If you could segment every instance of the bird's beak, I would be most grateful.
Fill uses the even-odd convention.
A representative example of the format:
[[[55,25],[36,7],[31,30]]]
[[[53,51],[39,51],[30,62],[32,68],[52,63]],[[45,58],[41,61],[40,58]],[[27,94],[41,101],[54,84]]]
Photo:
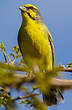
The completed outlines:
[[[20,6],[19,9],[23,12],[24,12],[28,9],[26,7],[22,6]]]

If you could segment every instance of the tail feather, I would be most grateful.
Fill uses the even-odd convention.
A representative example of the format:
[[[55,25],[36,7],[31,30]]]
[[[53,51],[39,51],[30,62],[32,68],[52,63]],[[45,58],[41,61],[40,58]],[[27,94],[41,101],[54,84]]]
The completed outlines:
[[[47,94],[43,94],[43,100],[46,105],[50,106],[55,105],[60,101],[64,101],[64,98],[62,94],[60,89],[52,88],[51,88],[49,92]]]

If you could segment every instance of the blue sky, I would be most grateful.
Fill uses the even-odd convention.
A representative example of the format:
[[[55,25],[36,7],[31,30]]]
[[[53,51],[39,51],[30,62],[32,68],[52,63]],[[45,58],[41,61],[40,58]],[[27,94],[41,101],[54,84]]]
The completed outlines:
[[[72,45],[72,0],[0,0],[0,42],[3,41],[4,41],[7,46],[8,44],[8,48],[9,50],[15,45],[17,45],[17,37],[19,28],[21,24],[21,14],[19,9],[18,9],[20,5],[29,4],[29,3],[34,5],[38,7],[39,8],[43,18],[44,22],[48,27],[53,37],[54,44],[55,50],[55,59],[56,65],[62,64],[66,65],[68,62],[72,62],[72,53],[71,49]],[[72,108],[72,91],[67,91],[69,92],[65,92],[64,97],[65,95],[65,102],[63,104],[61,103],[54,108],[57,110],[67,110]],[[53,108],[50,108],[50,110],[52,109],[53,110]]]

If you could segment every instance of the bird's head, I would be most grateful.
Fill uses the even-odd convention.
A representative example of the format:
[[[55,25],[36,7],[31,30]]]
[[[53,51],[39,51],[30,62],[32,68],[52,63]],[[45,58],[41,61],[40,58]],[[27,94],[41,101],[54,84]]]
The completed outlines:
[[[18,8],[20,9],[22,14],[22,18],[27,21],[30,20],[39,22],[40,21],[41,23],[42,20],[39,9],[33,5],[29,4],[25,4],[27,5],[21,6]]]

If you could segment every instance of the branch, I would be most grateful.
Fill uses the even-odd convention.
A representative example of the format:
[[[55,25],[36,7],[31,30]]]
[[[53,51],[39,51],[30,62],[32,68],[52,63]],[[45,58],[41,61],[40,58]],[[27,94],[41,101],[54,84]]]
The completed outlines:
[[[14,81],[10,84],[6,86],[16,87],[17,84],[18,86],[24,83],[35,83],[36,79],[34,75],[33,77],[33,74],[29,76],[28,74],[24,75],[25,74],[14,74]],[[72,89],[72,80],[61,79],[53,78],[52,78],[50,83],[51,85],[52,86],[56,88],[68,89]],[[23,67],[25,66],[20,66],[16,65],[12,64],[14,65],[11,64],[11,65],[0,63],[0,68],[7,69],[8,70],[9,69],[13,71],[14,71],[14,73],[18,71],[23,72],[28,72],[30,71],[26,68]],[[60,69],[56,69],[59,71],[57,72],[72,72],[72,68],[60,67],[62,68],[58,67],[56,67]]]
[[[72,89],[72,80],[61,79],[53,78],[51,80],[51,86],[64,89]]]
[[[56,78],[52,78],[50,84],[51,86],[57,88],[61,88],[65,90],[66,89],[72,89],[72,80],[60,79]],[[25,83],[35,83],[35,77],[33,77],[29,78],[28,75],[15,74],[16,79],[14,83],[17,83],[15,84],[22,82],[23,81]],[[18,79],[20,80],[17,80]]]
[[[20,96],[16,98],[15,98],[12,100],[13,102],[18,100],[27,98],[37,95],[41,95],[38,93],[33,93],[31,94],[30,94],[26,96]]]

